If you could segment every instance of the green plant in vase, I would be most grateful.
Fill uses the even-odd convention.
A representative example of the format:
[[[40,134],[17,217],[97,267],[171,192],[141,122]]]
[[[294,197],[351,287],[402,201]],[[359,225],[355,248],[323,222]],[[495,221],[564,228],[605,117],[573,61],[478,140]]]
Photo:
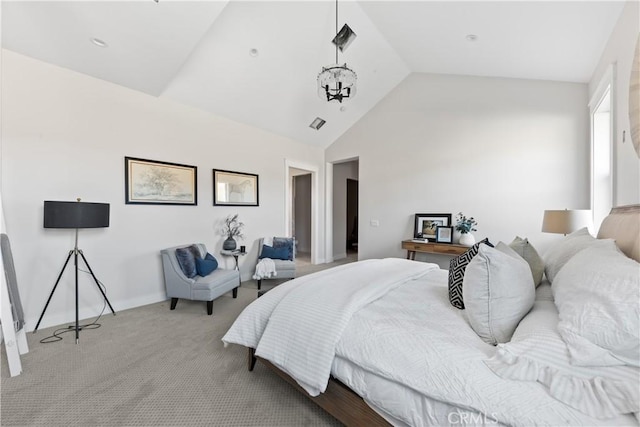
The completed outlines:
[[[456,217],[456,221],[455,230],[461,233],[459,241],[459,244],[466,246],[473,246],[475,243],[475,238],[471,232],[473,231],[477,231],[476,227],[478,224],[474,217],[469,217],[465,216],[462,212],[459,212]]]

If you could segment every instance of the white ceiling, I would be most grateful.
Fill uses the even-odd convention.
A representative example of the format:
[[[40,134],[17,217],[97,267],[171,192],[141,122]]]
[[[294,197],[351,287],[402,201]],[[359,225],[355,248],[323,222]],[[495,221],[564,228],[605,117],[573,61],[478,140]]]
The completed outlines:
[[[167,0],[101,1],[2,1],[2,45],[7,49],[156,96],[168,98],[305,143],[326,148],[412,72],[439,73],[582,82],[588,82],[624,5],[623,1],[394,1],[341,0],[339,4],[339,28],[346,21],[358,36],[341,57],[358,75],[357,97],[342,104],[328,103],[317,96],[316,77],[322,66],[334,63],[335,7],[334,1],[171,1]],[[318,131],[307,127],[317,115],[328,122]],[[94,37],[105,41],[109,47],[99,48],[89,41]],[[477,41],[467,41],[467,34],[477,35]],[[250,56],[250,49],[258,49],[258,57]]]

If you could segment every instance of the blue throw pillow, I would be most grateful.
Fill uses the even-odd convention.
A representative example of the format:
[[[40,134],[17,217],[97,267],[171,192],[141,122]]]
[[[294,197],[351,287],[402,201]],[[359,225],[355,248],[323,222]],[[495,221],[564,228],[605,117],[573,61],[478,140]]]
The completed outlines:
[[[195,277],[197,273],[196,268],[196,258],[193,251],[192,247],[186,247],[182,248],[177,248],[175,252],[176,252],[176,257],[181,269],[187,278],[191,278]]]
[[[294,239],[290,238],[274,237],[273,240],[273,248],[287,248],[287,260],[293,260],[294,250]]]
[[[263,245],[261,253],[259,259],[265,258],[285,260],[289,260],[289,250],[285,247],[277,248],[265,245]]]
[[[207,276],[217,269],[218,263],[216,259],[208,252],[204,259],[200,258],[196,258],[195,262],[197,274],[203,277]]]

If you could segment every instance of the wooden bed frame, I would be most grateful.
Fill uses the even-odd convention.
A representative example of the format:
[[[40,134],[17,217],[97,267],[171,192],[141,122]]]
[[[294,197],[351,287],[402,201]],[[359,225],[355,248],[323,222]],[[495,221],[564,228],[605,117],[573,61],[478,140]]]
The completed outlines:
[[[326,391],[318,396],[312,397],[291,377],[266,360],[256,356],[254,349],[248,347],[248,370],[253,371],[257,359],[266,366],[288,382],[323,409],[348,427],[391,426],[388,422],[368,405],[359,395],[335,378],[330,378]],[[614,207],[602,223],[597,238],[614,238],[618,246],[628,257],[640,262],[640,205],[631,205],[627,206]]]
[[[344,384],[334,378],[330,378],[326,391],[318,396],[312,397],[291,377],[266,360],[256,356],[254,348],[248,348],[248,370],[253,371],[257,360],[272,370],[323,409],[348,427],[374,427],[381,426],[387,427],[391,425],[368,405],[362,398]]]

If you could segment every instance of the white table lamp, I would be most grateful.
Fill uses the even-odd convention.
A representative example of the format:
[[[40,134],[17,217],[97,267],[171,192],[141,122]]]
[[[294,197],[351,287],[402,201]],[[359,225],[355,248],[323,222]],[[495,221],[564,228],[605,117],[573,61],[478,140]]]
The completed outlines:
[[[565,235],[571,233],[584,227],[592,228],[592,217],[591,210],[568,210],[545,210],[543,219],[542,230],[544,232],[564,234]]]

